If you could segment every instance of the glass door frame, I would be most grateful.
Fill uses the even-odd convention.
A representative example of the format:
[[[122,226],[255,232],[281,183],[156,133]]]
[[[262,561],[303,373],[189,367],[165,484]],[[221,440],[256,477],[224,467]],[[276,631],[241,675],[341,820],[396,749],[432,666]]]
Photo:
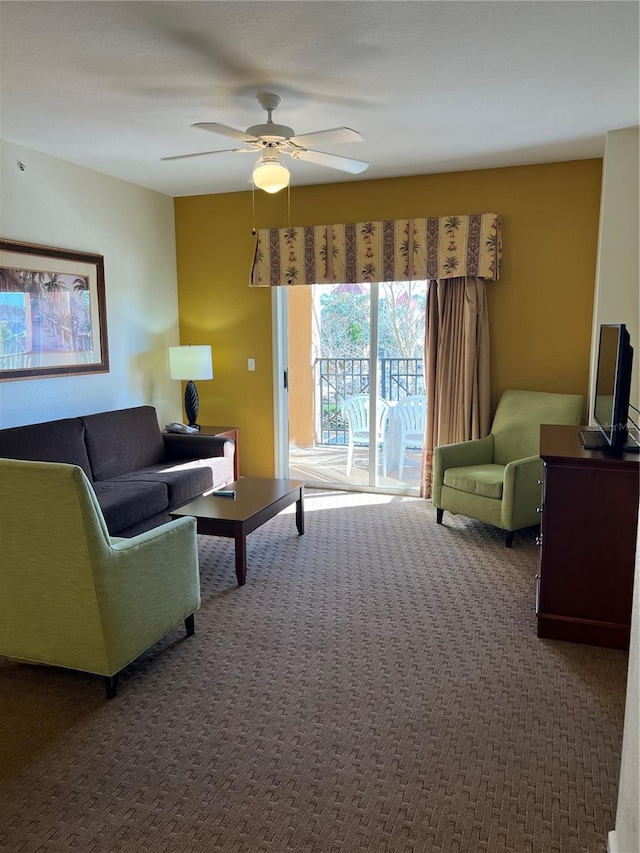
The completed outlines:
[[[289,409],[288,376],[289,349],[288,344],[288,289],[284,287],[273,287],[271,295],[272,319],[272,350],[274,417],[274,477],[279,478],[288,478],[289,472]]]
[[[378,326],[379,304],[379,284],[375,282],[370,284],[369,299],[370,324],[369,345],[369,457],[368,465],[369,485],[372,488],[378,488],[378,454],[377,431],[378,373],[378,351],[379,331]],[[386,447],[383,446],[382,453],[387,453]]]
[[[288,287],[273,287],[271,295],[272,330],[272,360],[274,447],[274,477],[279,478],[289,478],[289,390],[288,385],[289,363],[289,318]],[[376,427],[379,369],[378,354],[379,330],[378,325],[380,283],[370,283],[370,376],[369,390],[372,415],[369,425],[369,447],[376,450],[369,453],[368,474],[368,485],[343,483],[335,486],[342,490],[416,496],[416,487],[381,487],[378,483],[378,460]]]

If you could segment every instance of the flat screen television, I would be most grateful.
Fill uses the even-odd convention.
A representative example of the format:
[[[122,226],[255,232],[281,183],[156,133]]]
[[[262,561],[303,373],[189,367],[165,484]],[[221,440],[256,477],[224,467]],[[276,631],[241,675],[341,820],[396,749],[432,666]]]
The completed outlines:
[[[600,328],[599,344],[596,368],[596,381],[593,411],[593,419],[598,429],[594,431],[583,431],[582,442],[585,449],[607,449],[619,452],[627,448],[629,408],[633,354],[629,334],[624,324],[603,324]]]

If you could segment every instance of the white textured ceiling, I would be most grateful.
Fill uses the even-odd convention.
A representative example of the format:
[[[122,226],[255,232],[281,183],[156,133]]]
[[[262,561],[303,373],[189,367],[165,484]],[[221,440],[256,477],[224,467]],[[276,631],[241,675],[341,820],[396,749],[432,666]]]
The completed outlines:
[[[254,154],[221,154],[162,163],[161,156],[235,147],[235,141],[189,126],[196,122],[214,121],[244,129],[267,118],[255,99],[259,91],[273,91],[284,98],[273,120],[293,127],[298,134],[345,125],[361,132],[366,141],[322,149],[372,163],[359,177],[287,158],[293,186],[588,158],[602,156],[606,131],[639,124],[639,3],[632,0],[552,0],[398,1],[338,0],[159,2],[28,2],[0,3],[0,135],[4,139],[173,196],[248,190]]]

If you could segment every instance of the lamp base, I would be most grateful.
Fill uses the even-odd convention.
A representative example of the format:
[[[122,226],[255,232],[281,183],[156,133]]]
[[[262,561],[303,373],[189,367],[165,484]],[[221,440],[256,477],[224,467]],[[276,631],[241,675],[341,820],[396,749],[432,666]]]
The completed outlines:
[[[195,428],[200,429],[200,426],[196,423],[199,410],[199,396],[195,385],[193,381],[189,380],[185,388],[184,404],[189,426]]]

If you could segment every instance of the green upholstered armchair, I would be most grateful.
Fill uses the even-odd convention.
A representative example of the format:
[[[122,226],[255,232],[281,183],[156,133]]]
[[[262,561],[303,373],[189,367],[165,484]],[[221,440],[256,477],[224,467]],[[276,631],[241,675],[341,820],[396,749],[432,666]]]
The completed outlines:
[[[194,633],[193,613],[201,605],[195,520],[186,516],[129,539],[111,538],[91,485],[81,467],[68,464],[0,459],[0,654],[24,662],[64,667],[104,676],[109,699],[115,697],[118,672],[184,620],[188,636]]]
[[[488,523],[506,531],[506,546],[511,547],[514,530],[540,524],[539,512],[543,464],[539,456],[539,433],[541,424],[580,424],[584,400],[582,396],[517,390],[507,390],[501,395],[489,436],[483,438],[434,448],[432,496],[433,504],[437,509],[437,523],[442,524],[444,510],[463,515]]]

